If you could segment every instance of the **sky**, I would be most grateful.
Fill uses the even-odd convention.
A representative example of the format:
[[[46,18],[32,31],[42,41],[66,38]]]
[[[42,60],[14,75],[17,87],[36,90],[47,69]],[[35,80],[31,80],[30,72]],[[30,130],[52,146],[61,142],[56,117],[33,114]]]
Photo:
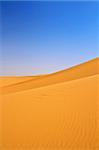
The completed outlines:
[[[31,75],[50,73],[65,69],[70,67],[97,57],[99,48],[98,41],[99,12],[98,13],[99,2],[71,2],[65,1],[67,2],[57,1],[59,2],[47,1],[38,2],[36,1],[0,1],[0,14],[1,18],[0,22],[0,30],[1,34],[0,39],[1,43],[0,75],[10,76]]]

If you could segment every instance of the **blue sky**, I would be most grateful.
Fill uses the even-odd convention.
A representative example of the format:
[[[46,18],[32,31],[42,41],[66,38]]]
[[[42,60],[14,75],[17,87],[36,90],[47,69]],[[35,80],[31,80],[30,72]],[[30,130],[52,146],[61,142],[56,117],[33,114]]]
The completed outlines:
[[[64,69],[96,57],[97,57],[98,45],[98,24],[99,26],[98,17],[98,2],[43,2],[23,1],[15,2],[8,1],[4,2],[0,2],[1,7],[2,37],[2,50],[1,69],[0,75],[31,75],[49,73]]]

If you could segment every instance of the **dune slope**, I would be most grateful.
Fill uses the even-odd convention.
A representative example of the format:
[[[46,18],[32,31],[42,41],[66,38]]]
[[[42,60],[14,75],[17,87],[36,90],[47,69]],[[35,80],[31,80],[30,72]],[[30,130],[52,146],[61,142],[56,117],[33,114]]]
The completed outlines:
[[[99,148],[99,105],[97,89],[97,80],[99,79],[99,75],[95,75],[93,76],[87,77],[68,82],[60,83],[55,85],[51,85],[46,87],[35,89],[30,90],[17,93],[10,94],[3,96],[2,109],[2,116],[3,114],[2,123],[2,147],[22,149],[31,149],[35,150],[41,149],[48,150],[46,149],[53,150],[63,149],[66,150],[95,150]]]
[[[1,76],[0,79],[0,87],[7,86],[14,84],[21,83],[21,84],[25,82],[30,80],[34,80],[38,79],[43,76],[45,75],[40,75],[38,76]]]

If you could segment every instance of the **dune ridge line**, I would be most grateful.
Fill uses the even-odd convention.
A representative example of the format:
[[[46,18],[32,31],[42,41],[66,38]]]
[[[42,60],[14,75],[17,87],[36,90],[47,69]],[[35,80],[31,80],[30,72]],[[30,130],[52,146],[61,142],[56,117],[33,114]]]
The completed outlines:
[[[99,74],[99,70],[98,67],[99,63],[99,59],[97,56],[97,58],[90,60],[81,64],[79,64],[75,66],[68,68],[68,69],[57,72],[50,74],[45,75],[37,76],[37,78],[30,79],[20,82],[5,86],[1,88],[2,92],[2,94],[6,94],[10,93],[17,92],[25,90],[37,88],[45,86],[59,83],[68,81],[78,79],[85,77],[91,76],[94,75]],[[34,77],[36,77],[35,75]]]

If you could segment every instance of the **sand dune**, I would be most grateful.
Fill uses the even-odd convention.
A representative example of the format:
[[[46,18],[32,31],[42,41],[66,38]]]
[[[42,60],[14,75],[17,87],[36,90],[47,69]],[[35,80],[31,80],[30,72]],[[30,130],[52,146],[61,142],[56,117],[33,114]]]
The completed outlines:
[[[1,76],[0,79],[0,87],[7,86],[18,83],[22,83],[30,80],[34,80],[39,78],[45,75],[40,75],[38,76],[15,76],[17,77],[13,76]]]
[[[20,82],[6,86],[2,88],[4,94],[12,92],[16,92],[24,90],[28,90],[31,89],[45,86],[59,83],[68,81],[78,79],[80,78],[89,76],[94,75],[99,73],[98,65],[99,61],[99,58],[97,58],[92,60],[81,64],[70,68],[62,71],[47,75],[43,76],[37,77],[37,80],[32,78],[28,80],[21,82]],[[35,76],[34,78],[36,78]]]
[[[2,108],[1,119],[0,117],[2,123],[0,133],[1,134],[0,138],[0,142],[1,150],[5,149],[6,150],[67,150],[99,150],[99,98],[98,83],[99,79],[98,68],[98,59],[95,59],[88,62],[71,68],[63,71],[35,79],[34,81],[31,79],[21,82],[7,86],[3,89],[5,94],[1,95],[2,97],[2,101],[0,101]],[[27,89],[23,87],[27,84]],[[14,90],[18,89],[19,86],[21,90]]]

